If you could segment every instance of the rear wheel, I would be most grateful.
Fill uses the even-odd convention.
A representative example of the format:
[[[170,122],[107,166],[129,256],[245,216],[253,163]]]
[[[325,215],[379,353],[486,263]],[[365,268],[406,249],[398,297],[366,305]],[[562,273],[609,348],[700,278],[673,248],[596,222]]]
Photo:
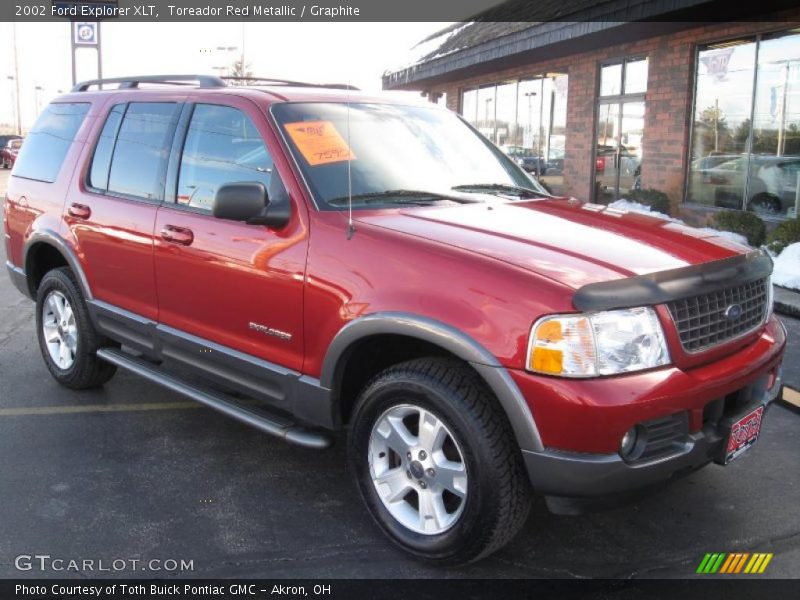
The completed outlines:
[[[496,406],[490,393],[477,375],[459,361],[436,358],[410,361],[388,369],[373,380],[362,393],[355,408],[349,444],[349,460],[365,504],[380,527],[396,544],[416,557],[439,563],[462,564],[478,560],[505,545],[525,523],[530,505],[529,485],[515,439],[505,416]]]
[[[86,389],[100,386],[112,378],[116,371],[116,367],[97,358],[96,350],[107,341],[94,330],[83,296],[69,268],[63,267],[49,271],[42,279],[37,294],[37,330],[40,349],[46,365],[51,374],[60,384],[72,389]]]

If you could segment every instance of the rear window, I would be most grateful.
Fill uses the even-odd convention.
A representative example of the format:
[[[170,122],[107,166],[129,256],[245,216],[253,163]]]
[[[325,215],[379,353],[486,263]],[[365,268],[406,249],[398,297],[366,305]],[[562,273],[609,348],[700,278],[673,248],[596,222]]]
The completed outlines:
[[[21,149],[12,175],[50,183],[55,181],[69,149],[90,107],[90,103],[55,103],[49,105],[38,118]]]

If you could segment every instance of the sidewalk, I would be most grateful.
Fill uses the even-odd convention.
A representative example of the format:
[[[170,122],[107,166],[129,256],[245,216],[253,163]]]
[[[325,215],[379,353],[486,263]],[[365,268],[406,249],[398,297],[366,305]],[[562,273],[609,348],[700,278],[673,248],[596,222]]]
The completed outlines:
[[[786,288],[774,286],[774,307],[776,312],[792,317],[800,318],[800,292]]]

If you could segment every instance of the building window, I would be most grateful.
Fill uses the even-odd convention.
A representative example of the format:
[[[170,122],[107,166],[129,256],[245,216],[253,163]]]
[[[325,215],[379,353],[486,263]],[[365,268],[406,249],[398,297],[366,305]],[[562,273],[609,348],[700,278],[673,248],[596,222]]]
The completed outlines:
[[[566,130],[568,79],[567,74],[555,73],[517,81],[503,82],[461,91],[461,112],[462,116],[528,172],[556,194],[563,192],[563,171]]]
[[[595,184],[594,189],[594,202],[607,203],[626,195],[632,190],[640,188],[643,153],[642,149],[644,132],[645,98],[648,75],[648,58],[638,57],[601,65],[596,130],[596,147],[594,159]]]
[[[788,32],[700,47],[698,51],[690,168],[687,184],[687,201],[716,207],[752,210],[763,216],[776,218],[795,217],[800,206],[800,33]]]

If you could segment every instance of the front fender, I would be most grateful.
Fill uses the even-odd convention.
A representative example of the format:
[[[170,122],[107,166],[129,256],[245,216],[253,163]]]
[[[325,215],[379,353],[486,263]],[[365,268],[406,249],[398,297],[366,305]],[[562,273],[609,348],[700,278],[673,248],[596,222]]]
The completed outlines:
[[[343,368],[347,350],[360,340],[376,335],[399,335],[414,338],[436,345],[470,364],[482,377],[496,397],[506,414],[519,444],[523,450],[542,451],[543,447],[537,427],[524,397],[508,372],[493,355],[476,341],[450,325],[422,316],[399,312],[378,312],[355,319],[342,328],[332,341],[325,355],[319,382],[323,388],[334,389],[337,375]]]

